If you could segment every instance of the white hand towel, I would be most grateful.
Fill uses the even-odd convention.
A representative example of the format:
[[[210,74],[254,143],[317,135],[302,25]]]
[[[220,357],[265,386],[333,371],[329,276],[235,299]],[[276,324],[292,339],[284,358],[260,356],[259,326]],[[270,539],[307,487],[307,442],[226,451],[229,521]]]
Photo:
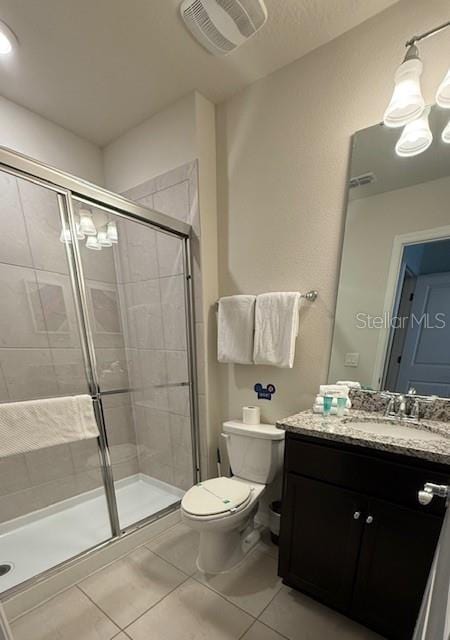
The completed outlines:
[[[235,296],[224,297],[219,300],[218,319],[218,361],[222,363],[249,364],[253,364],[254,317],[256,296],[252,295],[237,295]]]
[[[300,294],[296,292],[286,292],[284,293],[270,293],[257,296],[255,310],[255,325],[254,358],[255,364],[269,365],[286,368],[293,368],[295,353],[295,343],[298,332]]]
[[[360,382],[354,381],[337,381],[337,385],[342,386],[340,385],[346,386],[350,389],[361,389],[361,385]]]
[[[91,397],[87,395],[64,397],[0,404],[0,458],[70,442],[98,437],[99,433],[93,409],[93,403]]]

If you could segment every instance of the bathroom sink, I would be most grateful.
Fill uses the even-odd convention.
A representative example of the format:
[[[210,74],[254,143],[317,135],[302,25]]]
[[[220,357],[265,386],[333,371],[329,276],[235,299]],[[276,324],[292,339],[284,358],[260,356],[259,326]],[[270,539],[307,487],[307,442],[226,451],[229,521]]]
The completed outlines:
[[[425,428],[421,428],[410,423],[404,424],[394,421],[374,421],[354,420],[350,419],[343,422],[352,429],[374,435],[387,436],[398,439],[408,440],[435,441],[442,440],[444,435],[433,432]]]

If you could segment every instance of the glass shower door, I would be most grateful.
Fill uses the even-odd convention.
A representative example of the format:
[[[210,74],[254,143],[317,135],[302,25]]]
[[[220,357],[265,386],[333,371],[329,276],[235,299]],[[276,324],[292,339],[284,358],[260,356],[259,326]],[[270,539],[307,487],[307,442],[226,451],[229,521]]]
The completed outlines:
[[[17,402],[35,399],[89,393],[76,314],[76,309],[62,226],[57,192],[43,185],[0,170],[0,402]],[[97,440],[92,439],[30,451],[19,451],[14,455],[2,455],[0,439],[0,593],[112,537],[100,465]]]
[[[78,243],[88,310],[90,330],[95,353],[96,368],[112,466],[120,525],[122,529],[176,504],[193,482],[194,475],[186,310],[185,297],[186,274],[182,239],[139,221],[119,215],[107,209],[74,199],[75,218],[82,222],[82,230],[91,233]]]

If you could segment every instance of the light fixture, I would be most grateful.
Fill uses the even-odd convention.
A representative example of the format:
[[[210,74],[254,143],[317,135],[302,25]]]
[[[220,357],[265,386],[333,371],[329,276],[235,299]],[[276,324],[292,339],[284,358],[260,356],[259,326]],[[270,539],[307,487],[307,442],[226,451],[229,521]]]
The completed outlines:
[[[71,244],[72,240],[70,230],[69,228],[63,228],[61,231],[59,241],[65,244]]]
[[[93,221],[92,215],[90,210],[81,208],[79,211],[80,221],[80,232],[87,236],[97,236],[97,230]]]
[[[439,106],[446,109],[450,109],[450,68],[440,85],[437,91],[436,96],[436,101]]]
[[[7,55],[11,53],[17,44],[17,39],[15,35],[11,29],[4,22],[0,20],[0,55]]]
[[[110,221],[107,225],[107,236],[111,243],[113,244],[117,244],[118,242],[118,232],[116,223],[114,221]]]
[[[384,114],[384,124],[389,127],[400,127],[418,118],[421,114],[425,106],[425,102],[421,92],[420,79],[423,68],[423,64],[419,57],[419,51],[414,44],[409,47],[404,60],[395,73],[395,88],[390,102]]]
[[[431,109],[430,107],[426,107],[420,117],[406,125],[397,143],[395,149],[398,156],[405,157],[409,157],[417,155],[425,151],[431,145],[433,138],[428,119]]]
[[[441,134],[441,138],[444,143],[449,144],[450,144],[450,119],[449,121]]]
[[[98,242],[97,237],[98,236],[93,236],[89,235],[86,241],[86,248],[92,250],[100,251],[102,248]]]
[[[107,231],[106,229],[102,229],[98,232],[97,237],[97,241],[101,248],[102,247],[111,247],[112,243],[110,239],[108,238]]]

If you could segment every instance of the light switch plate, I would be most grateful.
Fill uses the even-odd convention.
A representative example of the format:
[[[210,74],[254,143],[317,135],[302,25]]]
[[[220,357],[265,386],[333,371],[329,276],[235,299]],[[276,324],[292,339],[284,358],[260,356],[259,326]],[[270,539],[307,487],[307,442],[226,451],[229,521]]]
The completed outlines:
[[[345,354],[344,365],[344,366],[349,367],[358,367],[359,363],[359,353],[350,353],[350,352]]]

